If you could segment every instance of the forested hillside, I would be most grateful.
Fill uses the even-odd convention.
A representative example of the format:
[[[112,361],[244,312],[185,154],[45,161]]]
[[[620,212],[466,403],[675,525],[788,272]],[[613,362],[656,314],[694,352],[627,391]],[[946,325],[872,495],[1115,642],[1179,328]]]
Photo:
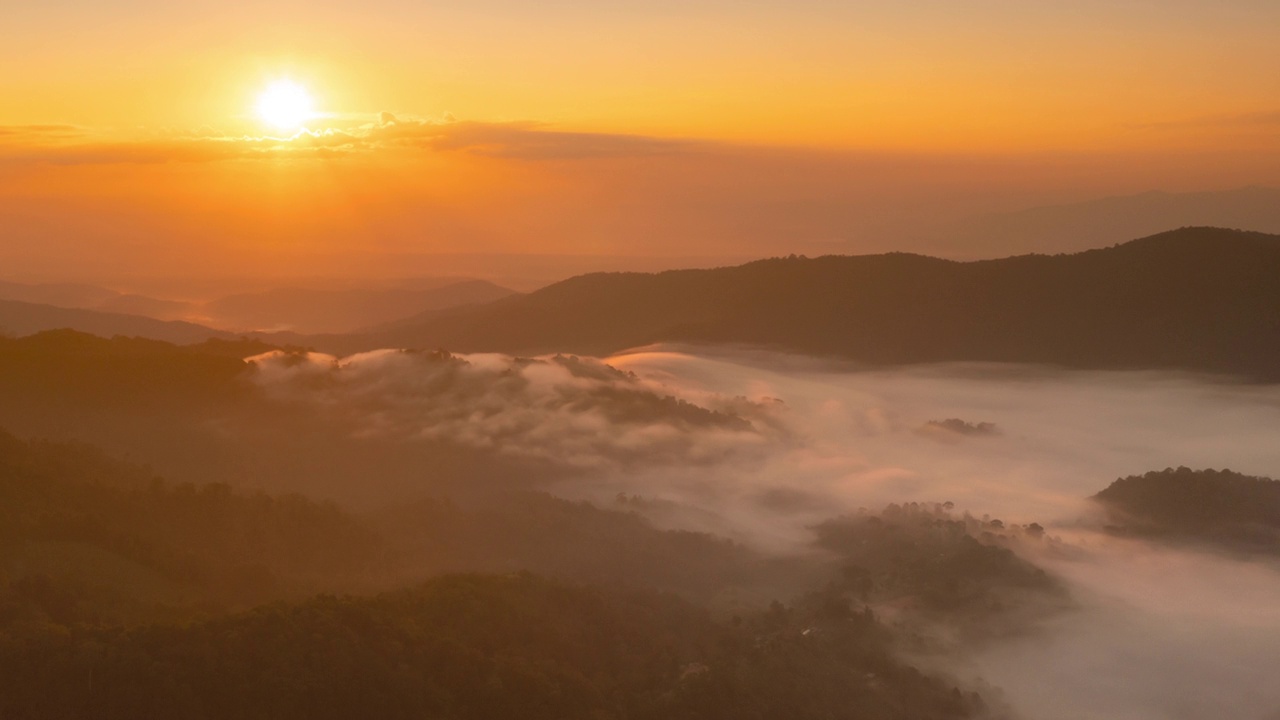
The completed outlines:
[[[670,597],[644,592],[619,592],[565,585],[523,575],[503,577],[460,576],[437,579],[421,587],[366,599],[323,597],[297,605],[278,605],[186,626],[0,635],[0,716],[32,718],[308,718],[505,718],[802,719],[961,718],[985,715],[983,698],[923,674],[892,656],[889,634],[870,613],[819,598],[726,623],[715,622],[703,611]]]
[[[982,697],[914,669],[897,656],[900,630],[880,623],[870,606],[909,602],[955,603],[954,587],[924,596],[922,582],[938,568],[909,562],[886,576],[884,570],[900,562],[902,534],[868,535],[848,550],[849,524],[819,528],[820,546],[834,552],[773,559],[707,534],[657,530],[635,513],[522,493],[465,507],[440,499],[364,518],[302,497],[238,493],[225,486],[171,483],[86,445],[23,440],[0,434],[0,668],[0,717],[45,718],[219,717],[698,718],[988,718]],[[1052,582],[1017,564],[1005,549],[976,547],[961,522],[922,550],[957,558],[995,553],[999,561],[956,562],[961,574],[989,565],[974,580],[996,587],[1009,575],[1052,590]],[[917,547],[922,516],[889,508],[880,524],[905,531],[907,547]],[[872,567],[877,592],[864,585],[847,560]],[[422,578],[458,570],[504,572],[499,575]],[[553,581],[522,573],[529,569],[560,577]],[[414,586],[374,596],[374,587]],[[923,526],[947,520],[941,508]]]
[[[1158,539],[1207,542],[1233,550],[1280,554],[1280,481],[1245,475],[1228,470],[1196,470],[1178,467],[1118,479],[1092,498],[1107,510],[1115,532]]]

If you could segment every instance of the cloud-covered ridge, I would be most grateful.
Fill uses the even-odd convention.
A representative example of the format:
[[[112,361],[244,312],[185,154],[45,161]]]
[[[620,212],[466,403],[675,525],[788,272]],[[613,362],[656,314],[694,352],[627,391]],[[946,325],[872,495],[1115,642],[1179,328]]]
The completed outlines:
[[[765,447],[781,433],[768,419],[770,409],[766,404],[708,396],[699,404],[664,393],[661,388],[596,360],[567,356],[522,358],[499,355],[453,355],[446,352],[383,350],[340,358],[323,354],[274,352],[250,358],[256,383],[274,400],[305,404],[349,424],[356,435],[406,441],[440,441],[583,468],[666,462],[705,463]]]

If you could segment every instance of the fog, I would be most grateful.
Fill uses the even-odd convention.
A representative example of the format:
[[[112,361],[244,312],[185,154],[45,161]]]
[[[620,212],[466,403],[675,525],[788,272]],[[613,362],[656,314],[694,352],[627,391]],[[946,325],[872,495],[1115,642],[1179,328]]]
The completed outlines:
[[[689,502],[711,497],[709,510],[755,512],[757,521],[776,520],[777,507],[758,513],[760,494],[782,490],[811,497],[811,503],[791,503],[803,522],[825,514],[906,501],[954,502],[959,509],[1016,523],[1070,521],[1083,511],[1081,501],[1118,477],[1173,466],[1231,468],[1244,473],[1273,476],[1280,473],[1280,454],[1274,447],[1272,430],[1280,425],[1280,390],[1173,374],[1081,372],[994,365],[938,365],[894,370],[863,370],[835,363],[765,354],[701,356],[659,348],[618,355],[606,361],[693,403],[707,397],[744,396],[757,402],[776,397],[784,403],[776,413],[788,432],[766,461],[722,468],[728,477],[711,477],[702,469],[686,472],[668,467],[613,480],[626,492],[671,494]],[[994,426],[990,433],[955,432],[943,421],[952,419]]]
[[[1238,384],[1222,378],[1151,372],[1097,372],[976,364],[939,365],[887,370],[764,352],[651,347],[597,360],[565,357],[518,359],[492,355],[447,356],[385,351],[346,358],[273,354],[256,358],[257,381],[271,396],[342,417],[360,434],[441,440],[559,463],[573,471],[549,487],[558,494],[607,504],[621,493],[660,525],[713,531],[765,550],[789,553],[812,541],[810,525],[832,516],[904,502],[955,502],[956,511],[1002,519],[1007,524],[1041,523],[1056,540],[1056,550],[1030,559],[1066,582],[1079,609],[1063,614],[1033,634],[961,651],[943,662],[956,676],[997,686],[1020,715],[1043,718],[1273,717],[1280,708],[1280,689],[1266,676],[1280,652],[1280,572],[1275,564],[1107,537],[1087,499],[1118,477],[1171,467],[1227,468],[1253,475],[1280,476],[1275,430],[1280,427],[1280,387]]]
[[[1280,610],[1274,602],[1280,589],[1280,569],[1272,562],[1249,562],[1206,552],[1176,551],[1133,541],[1093,538],[1086,555],[1073,561],[1043,559],[1040,566],[1068,580],[1082,610],[1057,618],[1046,631],[985,649],[974,656],[965,670],[1001,686],[1007,699],[1030,716],[1050,720],[1089,717],[1160,719],[1235,718],[1274,718],[1280,710],[1280,688],[1273,679],[1275,657],[1280,657]]]
[[[1269,675],[1280,653],[1280,567],[1270,561],[1249,561],[1113,538],[1088,531],[1092,509],[1080,501],[1120,476],[1182,465],[1197,468],[1230,468],[1250,474],[1280,477],[1280,451],[1274,436],[1280,425],[1280,388],[1237,384],[1217,378],[1150,372],[1086,372],[984,365],[949,365],[878,371],[758,354],[705,357],[658,348],[609,358],[609,363],[683,391],[773,396],[787,402],[787,420],[806,442],[780,451],[761,467],[736,468],[714,495],[742,505],[760,519],[760,504],[750,508],[749,494],[770,486],[818,497],[810,504],[768,510],[795,513],[798,521],[859,506],[877,508],[888,502],[949,500],[976,515],[988,514],[1015,523],[1041,522],[1071,551],[1033,558],[1038,565],[1066,580],[1081,610],[1060,617],[1043,632],[980,650],[959,671],[999,686],[1015,709],[1034,718],[1148,718],[1273,717],[1280,708],[1280,689]],[[956,432],[932,421],[951,419],[994,424],[995,433]]]
[[[911,500],[950,501],[975,514],[989,513],[1014,523],[1042,522],[1074,552],[1035,558],[1036,563],[1067,581],[1082,610],[1061,617],[1043,632],[976,653],[965,670],[1003,689],[1014,708],[1033,718],[1120,718],[1269,717],[1280,708],[1280,690],[1268,675],[1280,654],[1280,571],[1274,563],[1236,560],[1205,552],[1180,551],[1078,531],[1091,510],[1080,502],[1120,476],[1180,465],[1198,468],[1230,468],[1251,474],[1280,476],[1280,450],[1274,442],[1280,423],[1280,388],[1233,384],[1219,379],[1160,373],[1081,372],[975,365],[934,366],[892,371],[868,371],[765,355],[705,357],[657,349],[610,358],[609,363],[685,391],[774,396],[787,402],[788,419],[807,440],[745,474],[737,467],[731,496],[739,500],[748,485],[782,487],[822,497],[803,509],[812,514]],[[929,422],[954,418],[994,425],[999,434],[953,432]]]
[[[498,355],[460,355],[384,350],[338,358],[313,352],[305,355],[274,352],[248,359],[256,367],[255,381],[274,399],[312,406],[352,425],[356,436],[441,441],[521,457],[553,461],[569,467],[611,469],[640,462],[651,465],[672,462],[701,465],[764,443],[768,437],[747,420],[752,417],[764,428],[768,406],[739,399],[710,398],[700,406],[690,403],[599,361],[574,357],[520,358]]]

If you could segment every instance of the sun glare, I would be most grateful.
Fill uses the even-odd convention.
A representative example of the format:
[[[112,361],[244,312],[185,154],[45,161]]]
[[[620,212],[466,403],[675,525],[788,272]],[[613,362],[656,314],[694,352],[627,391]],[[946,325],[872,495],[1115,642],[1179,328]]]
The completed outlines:
[[[268,86],[259,96],[256,107],[257,114],[262,121],[280,130],[297,130],[308,120],[314,116],[312,99],[305,88],[289,80],[279,80]]]

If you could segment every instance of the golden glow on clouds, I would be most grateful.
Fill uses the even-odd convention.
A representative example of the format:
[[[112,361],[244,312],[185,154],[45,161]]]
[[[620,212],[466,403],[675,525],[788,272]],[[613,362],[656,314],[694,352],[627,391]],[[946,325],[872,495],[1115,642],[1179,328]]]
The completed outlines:
[[[261,120],[276,129],[286,131],[297,131],[309,120],[315,118],[314,103],[306,89],[291,80],[285,79],[273,82],[259,95],[255,110]]]
[[[263,78],[286,77],[312,90],[325,111],[371,115],[382,110],[438,116],[446,112],[475,121],[535,120],[573,131],[693,137],[749,143],[928,152],[1023,152],[1105,150],[1253,142],[1233,131],[1174,132],[1202,117],[1262,116],[1277,111],[1275,49],[1280,40],[1280,4],[1273,0],[1051,3],[1047,0],[893,3],[883,0],[841,4],[815,0],[751,2],[725,14],[723,0],[593,3],[577,0],[534,5],[495,0],[458,4],[372,0],[367,4],[192,0],[178,5],[132,0],[127,6],[163,5],[165,11],[122,17],[116,5],[75,0],[15,5],[0,27],[0,125],[68,123],[89,127],[210,127],[231,135],[265,131],[250,107]]]
[[[1153,189],[1194,190],[1280,182],[1279,5],[1275,0],[1078,0],[866,2],[689,0],[425,3],[379,0],[361,3],[219,0],[98,2],[51,0],[0,12],[0,269],[42,257],[56,270],[72,259],[163,268],[156,247],[190,259],[200,244],[233,269],[249,249],[276,247],[292,236],[300,247],[355,251],[359,243],[385,243],[388,251],[682,252],[774,252],[769,242],[884,242],[836,248],[884,251],[926,233],[894,231],[874,213],[918,219],[990,197],[1000,210]],[[129,254],[134,238],[148,238],[156,248]]]

